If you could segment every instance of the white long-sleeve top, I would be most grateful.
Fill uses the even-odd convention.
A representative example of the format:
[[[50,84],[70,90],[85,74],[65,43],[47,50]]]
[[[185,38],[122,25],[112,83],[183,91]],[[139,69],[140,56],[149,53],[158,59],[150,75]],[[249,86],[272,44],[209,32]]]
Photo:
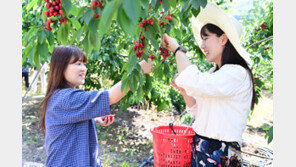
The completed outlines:
[[[175,82],[178,86],[184,88],[187,95],[194,97],[196,101],[196,104],[190,108],[187,106],[187,110],[195,120],[192,126],[196,133],[200,135],[219,140],[232,142],[235,141],[241,143],[242,141],[242,135],[246,125],[248,116],[251,109],[252,93],[252,83],[248,71],[239,65],[225,64],[218,71],[214,72],[214,67],[207,73],[200,72],[196,66],[192,65],[183,70],[176,79]]]

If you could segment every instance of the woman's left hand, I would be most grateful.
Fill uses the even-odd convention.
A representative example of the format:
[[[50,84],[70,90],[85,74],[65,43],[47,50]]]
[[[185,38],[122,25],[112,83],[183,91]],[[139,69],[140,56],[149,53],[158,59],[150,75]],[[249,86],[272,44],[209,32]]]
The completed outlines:
[[[114,115],[107,115],[109,116],[97,117],[96,116],[95,121],[96,123],[101,125],[102,126],[107,126],[111,125],[114,121]]]
[[[177,89],[181,91],[181,93],[184,93],[185,92],[185,88],[184,90],[183,88],[176,85],[175,80],[178,76],[178,72],[177,75],[176,73],[173,79],[170,83],[170,85]]]

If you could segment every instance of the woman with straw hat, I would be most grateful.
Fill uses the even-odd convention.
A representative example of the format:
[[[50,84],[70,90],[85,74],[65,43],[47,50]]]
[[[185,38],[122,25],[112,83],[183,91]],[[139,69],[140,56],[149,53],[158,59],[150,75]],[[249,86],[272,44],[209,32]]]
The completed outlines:
[[[176,59],[178,72],[171,83],[171,85],[180,90],[187,105],[187,110],[195,120],[192,127],[196,133],[193,140],[192,157],[191,162],[192,166],[228,166],[241,166],[242,162],[240,145],[242,142],[242,135],[245,128],[250,110],[254,108],[255,98],[255,94],[253,76],[250,67],[252,62],[249,55],[241,45],[240,38],[242,31],[240,24],[234,17],[226,13],[214,3],[208,2],[207,6],[201,10],[198,16],[191,19],[192,28],[196,41],[206,57],[207,62],[215,63],[215,66],[207,73],[202,72],[194,65],[192,65],[186,54],[186,50],[178,44],[176,40],[166,34],[163,35],[162,43],[164,47],[174,53]]]

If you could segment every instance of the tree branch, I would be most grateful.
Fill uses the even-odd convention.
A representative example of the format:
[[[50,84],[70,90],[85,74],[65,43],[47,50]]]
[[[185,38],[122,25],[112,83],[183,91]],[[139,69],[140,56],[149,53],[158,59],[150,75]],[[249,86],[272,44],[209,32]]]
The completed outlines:
[[[248,49],[252,47],[254,45],[261,43],[270,39],[274,37],[272,36],[269,37],[259,41],[252,44],[248,47],[247,48],[246,50],[248,51]]]

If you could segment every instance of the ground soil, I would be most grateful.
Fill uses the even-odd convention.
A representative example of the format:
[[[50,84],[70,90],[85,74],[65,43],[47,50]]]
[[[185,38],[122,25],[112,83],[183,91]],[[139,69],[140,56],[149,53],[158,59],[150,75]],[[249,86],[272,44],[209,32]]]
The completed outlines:
[[[151,128],[161,125],[167,125],[174,120],[177,119],[180,113],[173,109],[166,111],[157,112],[153,107],[147,108],[147,105],[137,106],[135,105],[128,108],[128,110],[121,113],[118,110],[118,106],[114,105],[111,112],[115,115],[115,121],[111,126],[105,127],[100,127],[98,132],[100,147],[100,152],[103,166],[107,167],[112,166],[116,167],[121,166],[140,166],[141,163],[153,153],[152,135],[150,131]],[[46,155],[44,147],[44,138],[38,126],[38,122],[37,109],[44,95],[36,95],[29,94],[23,102],[22,107],[22,154],[23,166],[29,167],[41,167],[45,165]],[[264,137],[266,133],[260,126],[264,124],[271,124],[273,120],[273,103],[272,94],[263,94],[263,97],[260,101],[251,119],[248,123],[243,135],[244,141],[242,145],[242,149],[244,152],[267,156],[262,153],[262,148],[267,148],[272,150],[273,146],[272,143],[267,145],[267,141]],[[253,156],[247,154],[243,154],[243,158],[252,162],[257,162],[257,165],[252,166],[259,166],[265,162],[264,159]]]

